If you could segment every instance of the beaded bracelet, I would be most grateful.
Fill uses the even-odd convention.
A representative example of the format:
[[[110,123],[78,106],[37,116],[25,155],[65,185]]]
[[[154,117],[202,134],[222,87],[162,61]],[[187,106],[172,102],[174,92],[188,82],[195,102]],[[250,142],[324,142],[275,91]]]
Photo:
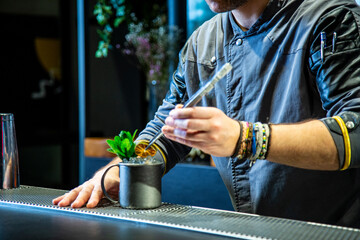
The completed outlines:
[[[246,138],[247,144],[247,151],[246,158],[247,158],[252,155],[252,145],[254,132],[253,131],[253,125],[250,121],[249,123],[249,134],[247,140]]]
[[[239,159],[243,159],[246,158],[247,152],[246,153],[247,147],[247,140],[249,136],[249,126],[248,122],[241,122],[243,125],[243,133],[241,141],[241,146],[238,153],[240,154],[237,156]]]
[[[259,122],[258,122],[253,125],[255,125],[254,129],[254,133],[256,137],[255,136],[256,141],[255,143],[256,149],[255,154],[253,153],[249,158],[249,159],[253,165],[255,162],[257,158],[258,160],[259,154],[260,156],[262,146],[261,142],[262,136],[262,124]]]
[[[262,145],[260,154],[258,159],[263,160],[265,159],[267,151],[268,151],[268,143],[270,131],[268,124],[264,124],[262,125],[263,129],[262,130],[263,134]]]
[[[239,121],[240,127],[240,136],[237,143],[235,151],[232,157],[236,157],[241,160],[244,159],[250,159],[250,166],[252,166],[255,162],[258,159],[262,160],[266,158],[268,150],[270,133],[270,128],[268,124],[264,124],[257,122],[253,124],[248,122]]]

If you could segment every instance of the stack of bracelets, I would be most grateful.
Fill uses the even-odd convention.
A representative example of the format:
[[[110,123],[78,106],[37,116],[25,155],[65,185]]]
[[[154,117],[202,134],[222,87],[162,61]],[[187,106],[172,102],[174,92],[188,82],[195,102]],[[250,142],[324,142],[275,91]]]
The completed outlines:
[[[239,138],[237,142],[234,154],[230,157],[241,159],[239,160],[246,159],[250,159],[250,165],[253,165],[257,159],[261,160],[266,159],[269,146],[270,128],[268,124],[264,124],[259,122],[253,123],[241,121],[238,121],[240,128],[240,133]]]

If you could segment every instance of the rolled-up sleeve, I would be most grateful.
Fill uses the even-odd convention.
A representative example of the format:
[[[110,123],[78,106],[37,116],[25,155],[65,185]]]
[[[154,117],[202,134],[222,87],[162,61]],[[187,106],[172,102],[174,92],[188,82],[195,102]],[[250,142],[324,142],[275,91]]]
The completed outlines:
[[[360,112],[360,31],[359,27],[360,23],[360,18],[358,13],[346,7],[342,7],[333,10],[321,18],[317,26],[314,30],[314,38],[311,44],[309,63],[311,70],[316,76],[316,83],[324,108],[327,112],[328,117],[336,115],[343,111],[347,111]],[[320,37],[320,32],[325,32],[326,36],[326,46],[324,49],[324,57],[322,62],[321,56]],[[333,40],[334,32],[336,35],[335,46],[333,46]]]
[[[338,150],[340,162],[340,169],[360,167],[360,127],[359,125],[360,113],[360,21],[359,8],[353,5],[343,7],[334,9],[322,17],[314,30],[313,34],[314,38],[311,44],[310,50],[309,65],[312,72],[316,77],[316,85],[319,92],[323,107],[327,112],[327,118],[322,120],[328,128],[333,138]],[[321,32],[326,33],[326,45],[323,51],[323,58],[322,60],[320,37]]]

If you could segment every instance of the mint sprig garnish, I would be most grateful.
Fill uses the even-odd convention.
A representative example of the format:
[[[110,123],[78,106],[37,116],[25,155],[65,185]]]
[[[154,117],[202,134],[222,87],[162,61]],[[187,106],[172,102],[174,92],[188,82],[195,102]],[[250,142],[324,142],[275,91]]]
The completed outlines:
[[[135,151],[135,147],[136,145],[134,142],[135,136],[137,131],[136,129],[132,136],[131,133],[127,131],[121,131],[119,135],[114,137],[114,140],[109,139],[107,140],[106,141],[110,148],[106,150],[110,152],[117,155],[118,157],[126,159],[130,159],[132,157],[136,157]]]

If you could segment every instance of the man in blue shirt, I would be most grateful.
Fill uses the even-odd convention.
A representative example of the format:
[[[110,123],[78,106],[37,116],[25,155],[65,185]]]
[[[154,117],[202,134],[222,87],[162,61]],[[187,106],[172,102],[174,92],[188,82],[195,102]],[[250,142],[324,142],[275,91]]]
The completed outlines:
[[[359,125],[360,101],[360,9],[354,2],[343,0],[318,1],[314,0],[206,0],[212,10],[219,13],[194,32],[181,51],[178,68],[173,77],[169,92],[154,118],[140,134],[137,141],[146,143],[161,129],[166,134],[155,143],[164,154],[157,156],[164,160],[164,172],[168,171],[194,147],[198,148],[211,155],[228,190],[235,210],[272,216],[350,226],[360,227],[360,171],[360,129]],[[101,169],[92,179],[63,196],[54,200],[54,205],[80,207],[87,203],[87,207],[95,207],[102,196],[99,181],[103,172]],[[234,68],[201,102],[198,107],[182,109],[180,103],[187,100],[228,61]],[[109,191],[117,192],[119,180],[115,169],[106,181]],[[167,121],[165,127],[161,120]]]

